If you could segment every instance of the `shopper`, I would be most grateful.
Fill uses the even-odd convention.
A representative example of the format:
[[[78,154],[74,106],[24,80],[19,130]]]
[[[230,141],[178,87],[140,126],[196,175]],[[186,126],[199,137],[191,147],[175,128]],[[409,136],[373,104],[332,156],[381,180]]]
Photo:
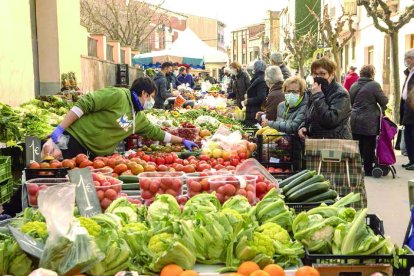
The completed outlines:
[[[177,84],[177,80],[176,73],[178,73],[178,70],[176,69],[176,65],[174,65],[171,63],[172,68],[168,71],[170,72],[166,74],[167,82],[167,88],[171,89],[171,86],[174,89],[178,88],[177,87],[176,82]]]
[[[388,100],[383,91],[380,84],[374,80],[375,72],[374,66],[370,65],[366,65],[361,68],[360,74],[361,78],[351,87],[350,96],[352,106],[351,119],[351,127],[353,139],[359,141],[359,147],[362,158],[363,157],[365,176],[371,176],[375,158],[376,138],[379,133],[380,119],[381,114],[378,105],[379,104],[382,110],[385,111]]]
[[[193,77],[189,72],[190,71],[189,67],[187,70],[185,67],[181,67],[179,70],[179,75],[177,78],[177,86],[180,85],[185,84],[189,86],[190,88],[194,89],[195,85],[195,83]]]
[[[262,124],[262,126],[269,126],[281,132],[288,134],[297,134],[299,127],[304,121],[305,117],[306,103],[307,103],[305,94],[306,84],[305,80],[297,76],[288,78],[283,85],[283,89],[285,101],[278,104],[277,113],[277,118],[274,120],[265,120]]]
[[[277,116],[278,110],[278,105],[285,100],[285,96],[282,89],[283,85],[283,76],[281,71],[278,66],[271,66],[266,69],[265,74],[265,81],[269,89],[269,93],[266,99],[265,108],[265,112],[257,112],[256,119],[260,122],[267,120],[270,121],[275,121]]]
[[[232,92],[236,94],[236,101],[237,105],[240,109],[242,108],[242,104],[241,104],[245,99],[246,92],[248,88],[250,85],[250,79],[247,73],[243,71],[243,70],[238,62],[234,62],[230,64],[231,72],[231,73],[234,77],[233,85],[232,90],[234,91]]]
[[[320,139],[324,138],[331,139],[352,139],[350,124],[350,119],[351,107],[349,93],[339,84],[335,80],[335,76],[336,64],[330,59],[324,57],[313,62],[311,66],[311,73],[314,79],[314,82],[310,93],[309,100],[306,110],[305,121],[301,126],[298,133],[303,140],[308,137]]]
[[[266,64],[261,60],[257,60],[254,64],[253,68],[254,74],[249,87],[246,92],[247,99],[243,102],[246,107],[246,112],[245,125],[252,126],[258,123],[256,118],[256,114],[260,111],[263,103],[265,102],[268,90],[265,80],[264,75],[266,68]]]
[[[157,93],[155,84],[152,80],[146,77],[140,77],[134,81],[130,89],[110,87],[86,94],[82,97],[69,112],[51,135],[51,139],[58,145],[64,158],[72,158],[78,154],[82,153],[95,156],[105,156],[113,153],[118,143],[134,133],[142,135],[150,139],[176,144],[182,143],[190,150],[197,145],[191,141],[186,140],[163,131],[157,126],[150,123],[142,111],[151,108]]]
[[[156,97],[155,100],[154,108],[160,109],[164,109],[164,102],[165,102],[167,98],[177,95],[177,92],[171,91],[170,90],[169,83],[167,79],[167,75],[172,71],[172,63],[168,62],[164,62],[161,67],[161,72],[159,72],[154,76],[154,80],[157,91]]]
[[[278,52],[273,52],[275,53],[272,53],[270,58],[271,64],[272,65],[274,65],[279,66],[282,72],[285,81],[287,79],[291,76],[291,72],[283,62],[283,57],[282,53]]]
[[[226,93],[229,94],[231,93],[231,78],[230,69],[229,67],[225,67],[223,70],[223,75],[221,81],[222,86]]]
[[[346,90],[349,91],[353,84],[358,81],[359,77],[357,73],[355,72],[357,68],[353,66],[351,66],[348,73],[345,77],[343,85]]]
[[[407,51],[404,58],[404,63],[407,68],[404,72],[406,79],[403,88],[401,97],[400,110],[400,122],[404,127],[404,136],[405,144],[409,161],[407,164],[401,165],[408,170],[414,170],[414,48]]]

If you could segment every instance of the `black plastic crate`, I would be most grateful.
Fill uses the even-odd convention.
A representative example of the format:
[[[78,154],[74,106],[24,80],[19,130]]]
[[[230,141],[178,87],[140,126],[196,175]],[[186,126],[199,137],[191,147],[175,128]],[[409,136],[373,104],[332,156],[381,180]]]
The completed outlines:
[[[296,149],[298,146],[297,138],[293,135],[283,134],[279,134],[275,135],[256,135],[257,151],[257,160],[261,163],[278,164],[287,163],[292,164],[297,163],[295,170],[300,170],[299,164],[301,163],[301,154],[301,149]]]
[[[26,181],[29,180],[37,178],[64,178],[66,177],[68,173],[68,169],[66,168],[55,168],[35,169],[31,169],[27,168],[23,171],[25,172],[25,177]]]
[[[303,211],[308,211],[316,207],[318,207],[322,204],[320,203],[291,203],[287,202],[285,203],[289,208],[294,209],[297,214]],[[331,205],[334,203],[329,203],[326,205]]]

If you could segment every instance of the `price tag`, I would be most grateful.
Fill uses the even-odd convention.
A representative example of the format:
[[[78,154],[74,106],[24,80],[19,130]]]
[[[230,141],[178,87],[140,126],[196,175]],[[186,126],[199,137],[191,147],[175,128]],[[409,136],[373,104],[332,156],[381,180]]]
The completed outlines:
[[[30,137],[26,137],[25,143],[26,157],[26,164],[27,168],[29,166],[31,162],[40,162],[41,160],[41,143],[40,138],[28,136]]]
[[[36,240],[28,235],[23,233],[17,229],[9,225],[8,226],[8,227],[17,242],[21,248],[22,250],[31,255],[38,258],[41,258],[44,248],[44,244],[41,242]]]
[[[272,157],[271,156],[269,162],[272,163],[280,163],[280,159]]]
[[[72,170],[68,172],[71,183],[76,184],[76,203],[79,209],[81,215],[85,217],[91,217],[102,213],[102,212],[93,181],[92,175],[90,170],[86,168],[82,169]]]

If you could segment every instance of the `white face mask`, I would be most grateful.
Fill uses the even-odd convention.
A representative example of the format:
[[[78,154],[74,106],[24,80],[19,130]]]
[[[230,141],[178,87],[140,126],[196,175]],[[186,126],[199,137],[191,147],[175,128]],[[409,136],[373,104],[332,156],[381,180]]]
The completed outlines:
[[[286,93],[288,94],[285,94],[285,98],[288,105],[291,107],[295,106],[296,102],[297,103],[299,99],[299,94],[290,93]]]
[[[155,103],[155,101],[151,96],[151,100],[149,101],[145,101],[145,103],[143,107],[144,110],[147,110],[152,109]]]

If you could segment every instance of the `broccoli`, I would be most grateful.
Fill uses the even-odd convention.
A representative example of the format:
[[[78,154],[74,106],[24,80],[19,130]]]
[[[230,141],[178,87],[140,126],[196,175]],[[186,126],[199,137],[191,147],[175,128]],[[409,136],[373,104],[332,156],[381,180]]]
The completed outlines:
[[[268,236],[269,237],[273,240],[278,241],[284,244],[288,243],[291,240],[288,232],[279,225],[275,223],[269,222],[267,222],[259,227],[256,231],[260,232]]]
[[[24,233],[36,239],[39,239],[43,241],[46,241],[48,234],[46,224],[45,222],[35,221],[31,222],[28,222],[23,225],[20,230]]]
[[[83,217],[78,217],[78,219],[80,223],[80,225],[86,229],[89,235],[94,237],[98,236],[101,232],[101,227],[98,223],[93,220],[89,218]]]

